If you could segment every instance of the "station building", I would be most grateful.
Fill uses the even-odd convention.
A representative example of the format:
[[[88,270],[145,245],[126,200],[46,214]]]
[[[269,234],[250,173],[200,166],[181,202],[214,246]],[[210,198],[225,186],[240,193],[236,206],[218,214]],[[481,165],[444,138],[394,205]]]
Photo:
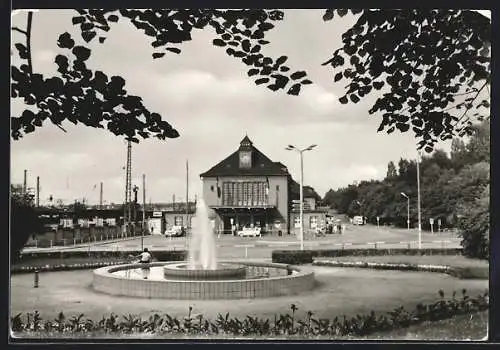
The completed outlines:
[[[273,161],[255,147],[249,137],[245,136],[237,149],[226,158],[205,172],[200,174],[203,184],[203,199],[212,212],[214,229],[219,232],[231,233],[243,227],[260,227],[264,233],[278,235],[294,233],[296,228],[300,226],[300,218],[296,212],[294,204],[299,198],[299,186],[292,178],[286,166],[279,162]],[[313,216],[313,227],[324,219],[325,213],[317,210],[315,206],[316,198],[306,189],[310,189],[315,193],[310,187],[304,186],[304,226],[306,230],[309,226],[306,217]]]

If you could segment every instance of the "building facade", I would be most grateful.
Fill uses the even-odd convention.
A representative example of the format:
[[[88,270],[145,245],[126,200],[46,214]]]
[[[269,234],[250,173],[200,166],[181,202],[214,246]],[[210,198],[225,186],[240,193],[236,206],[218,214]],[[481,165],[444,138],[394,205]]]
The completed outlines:
[[[290,234],[293,222],[291,216],[292,208],[292,199],[298,198],[298,192],[294,191],[296,183],[292,178],[286,167],[282,163],[272,161],[254,146],[249,137],[245,136],[237,150],[213,167],[200,175],[203,183],[203,197],[207,206],[211,209],[214,228],[217,232],[232,233],[244,227],[259,227],[268,234]],[[310,199],[315,202],[314,198]]]

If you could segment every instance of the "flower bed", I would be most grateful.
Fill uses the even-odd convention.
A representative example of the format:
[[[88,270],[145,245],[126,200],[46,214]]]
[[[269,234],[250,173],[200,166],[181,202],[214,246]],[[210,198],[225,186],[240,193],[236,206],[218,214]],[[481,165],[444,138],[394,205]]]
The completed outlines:
[[[316,319],[313,312],[308,312],[305,319],[296,319],[295,312],[299,309],[292,303],[290,313],[275,315],[273,320],[249,316],[241,319],[220,314],[213,320],[204,319],[202,314],[193,315],[191,306],[186,317],[180,319],[167,314],[161,315],[156,313],[145,319],[129,314],[120,317],[114,314],[104,316],[99,320],[88,319],[82,314],[66,318],[62,311],[55,320],[43,320],[37,310],[26,315],[18,314],[11,318],[10,327],[15,337],[40,337],[60,334],[73,336],[104,335],[114,335],[118,337],[123,334],[147,335],[166,338],[179,336],[208,337],[264,337],[273,338],[292,337],[311,338],[353,336],[363,336],[376,332],[404,328],[427,321],[436,321],[450,318],[457,315],[474,313],[487,310],[489,306],[488,291],[475,297],[469,297],[462,289],[462,297],[457,299],[455,291],[451,298],[445,299],[443,291],[439,291],[440,300],[430,304],[419,304],[412,312],[400,307],[379,316],[374,312],[350,318],[343,316],[332,319]]]
[[[300,251],[302,250],[278,250],[272,251],[272,262],[291,264],[307,264],[312,263],[314,258],[325,257],[358,256],[396,255],[461,255],[463,250],[459,248],[447,249],[430,248],[422,249],[407,249],[397,248],[395,249],[333,249],[313,250],[315,249]]]

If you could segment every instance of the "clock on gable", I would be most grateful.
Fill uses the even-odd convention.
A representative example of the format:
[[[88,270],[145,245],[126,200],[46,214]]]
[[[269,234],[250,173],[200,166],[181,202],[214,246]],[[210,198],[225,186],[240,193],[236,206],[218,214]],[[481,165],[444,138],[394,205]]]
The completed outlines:
[[[251,168],[251,152],[249,151],[240,151],[240,168]]]

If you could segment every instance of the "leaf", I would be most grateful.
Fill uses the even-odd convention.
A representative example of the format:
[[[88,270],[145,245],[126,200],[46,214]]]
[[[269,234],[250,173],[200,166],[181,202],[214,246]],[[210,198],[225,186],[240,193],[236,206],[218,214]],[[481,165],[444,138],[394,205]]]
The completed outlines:
[[[78,58],[76,59],[83,61],[87,60],[90,56],[91,52],[91,50],[85,47],[81,46],[75,46],[72,50],[73,54]]]
[[[333,19],[334,17],[334,10],[332,9],[327,9],[324,14],[323,16],[323,20],[325,21],[329,21]]]
[[[344,17],[348,12],[348,9],[337,9],[337,13],[340,17]]]
[[[383,87],[385,83],[382,81],[376,81],[374,82],[373,83],[373,87],[377,90],[379,90]]]
[[[340,81],[342,79],[343,75],[343,74],[344,73],[340,72],[336,74],[334,78],[334,82]]]
[[[77,17],[72,17],[72,24],[74,25],[82,23],[86,20],[85,19],[83,16],[75,16]]]
[[[91,22],[84,22],[82,23],[81,23],[80,27],[82,32],[87,31],[88,31],[94,28],[94,24]]]
[[[247,76],[252,76],[257,74],[259,73],[259,69],[258,69],[252,68],[254,69],[250,69],[247,74],[249,75]]]
[[[181,53],[181,50],[179,48],[171,47],[167,47],[166,50],[174,53],[179,54]]]
[[[308,74],[304,71],[297,71],[290,75],[291,79],[295,80],[300,79],[306,76]]]
[[[84,31],[86,32],[82,32],[82,37],[87,43],[91,41],[96,35],[96,32],[94,31]]]
[[[301,81],[301,84],[304,85],[308,85],[313,83],[312,81],[308,79],[305,79]]]
[[[258,39],[258,43],[261,45],[266,45],[270,43],[269,41],[265,40],[261,40],[263,39],[259,40]]]
[[[288,91],[287,94],[291,95],[295,95],[295,96],[299,95],[301,87],[301,84],[299,83],[292,85],[291,87]]]
[[[250,42],[248,39],[245,39],[242,43],[242,47],[245,52],[250,52],[251,47]]]
[[[259,85],[262,84],[269,82],[270,79],[267,77],[263,77],[265,78],[260,78],[255,81],[255,84]]]
[[[339,102],[342,104],[346,104],[348,103],[348,99],[347,96],[342,96],[344,97],[339,98]]]
[[[275,64],[278,66],[280,66],[287,61],[288,57],[286,56],[281,56],[277,59]]]
[[[260,45],[256,45],[251,49],[250,53],[254,54],[259,52],[261,50],[261,46]]]
[[[290,70],[290,68],[286,66],[281,66],[279,70],[282,72],[286,72]]]
[[[115,15],[111,15],[107,17],[108,21],[113,22],[118,22],[119,18],[119,17]]]
[[[163,57],[165,54],[165,52],[156,52],[152,54],[153,59],[155,59]]]
[[[73,48],[73,47],[75,43],[71,36],[68,32],[62,33],[59,37],[57,44],[60,48],[65,48],[69,49]]]
[[[360,99],[356,94],[352,94],[351,93],[350,98],[353,103],[356,103],[360,101]]]
[[[28,52],[26,46],[21,43],[16,43],[15,46],[18,51],[19,55],[21,59],[28,59]]]
[[[221,39],[218,38],[213,40],[213,45],[223,47],[227,45],[226,42],[225,42]]]

